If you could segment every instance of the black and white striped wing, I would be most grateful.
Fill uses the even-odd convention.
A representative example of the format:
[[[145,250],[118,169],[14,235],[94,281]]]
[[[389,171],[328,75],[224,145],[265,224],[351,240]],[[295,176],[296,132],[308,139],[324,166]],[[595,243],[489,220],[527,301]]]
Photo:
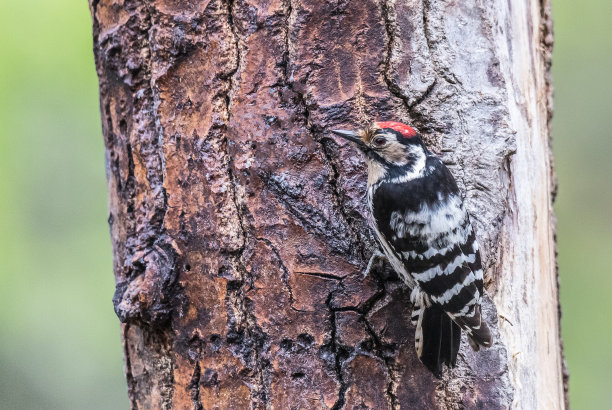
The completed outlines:
[[[427,295],[432,303],[439,306],[479,345],[487,346],[490,342],[490,336],[486,324],[481,324],[480,305],[480,298],[483,292],[483,274],[477,242],[467,213],[464,208],[455,182],[451,174],[438,159],[432,159],[434,171],[430,176],[400,184],[381,184],[374,195],[374,215],[379,232],[390,251],[401,261],[405,269],[423,292]]]

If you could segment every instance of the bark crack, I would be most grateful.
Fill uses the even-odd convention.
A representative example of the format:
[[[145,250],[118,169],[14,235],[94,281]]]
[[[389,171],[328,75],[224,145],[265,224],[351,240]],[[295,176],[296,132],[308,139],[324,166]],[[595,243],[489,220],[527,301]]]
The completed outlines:
[[[394,369],[393,362],[393,356],[389,355],[388,350],[394,350],[393,346],[386,346],[382,341],[381,337],[377,334],[368,321],[366,317],[366,313],[364,313],[361,319],[365,326],[367,332],[370,336],[374,344],[376,356],[382,360],[385,366],[387,379],[387,388],[385,392],[387,396],[392,409],[395,410],[400,410],[400,404],[397,394],[397,390],[399,385],[399,373]],[[375,300],[378,300],[384,296],[384,290],[380,297]]]
[[[227,121],[229,122],[231,115],[231,94],[233,90],[234,83],[233,78],[240,68],[242,57],[242,48],[240,44],[240,36],[239,36],[234,23],[234,0],[225,0],[227,4],[227,22],[234,38],[234,43],[236,51],[236,64],[227,76],[228,80],[228,91],[225,96],[225,101],[227,117]]]
[[[426,99],[430,97],[437,84],[437,77],[430,83],[424,92],[414,98],[411,104],[409,96],[406,95],[401,88],[392,78],[391,74],[393,70],[392,63],[393,52],[396,42],[398,28],[396,19],[395,2],[390,0],[382,0],[381,5],[382,15],[387,36],[386,52],[383,63],[383,77],[388,90],[392,95],[400,100],[413,121],[417,121],[421,123],[425,122],[422,114],[416,111],[415,108],[423,103]],[[425,0],[423,3],[423,23],[425,29],[426,23]],[[425,31],[425,36],[428,48],[431,50],[429,37]]]
[[[130,400],[132,410],[138,408],[136,399],[135,395],[137,387],[137,384],[132,372],[131,355],[130,356],[129,344],[130,338],[129,340],[128,334],[131,324],[127,323],[123,325],[123,341],[125,364],[125,371],[126,379],[128,386],[128,396]]]
[[[353,244],[357,244],[357,249],[362,260],[366,260],[366,253],[364,244],[355,228],[355,219],[348,215],[346,211],[342,193],[338,184],[340,175],[334,159],[327,146],[323,140],[317,137],[317,131],[311,121],[311,113],[305,93],[298,90],[294,87],[293,74],[288,72],[291,66],[290,50],[291,48],[291,31],[290,22],[293,11],[293,7],[292,0],[286,0],[284,5],[286,14],[284,34],[285,38],[284,63],[285,67],[284,74],[284,81],[291,91],[293,91],[298,98],[299,104],[302,108],[306,128],[312,136],[313,140],[321,146],[321,151],[325,159],[325,164],[331,171],[329,182],[332,189],[334,200],[334,206],[340,213],[344,220],[344,226],[348,226]]]
[[[317,272],[312,272],[296,271],[295,274],[299,274],[316,277],[341,281],[343,278],[329,274]]]
[[[332,189],[335,208],[340,212],[344,221],[344,226],[348,227],[352,243],[358,245],[354,247],[357,249],[362,260],[367,260],[364,242],[360,238],[360,234],[355,230],[356,222],[355,218],[349,216],[346,211],[342,193],[338,183],[340,176],[336,163],[325,141],[317,137],[317,132],[312,124],[310,120],[311,114],[304,94],[294,89],[291,85],[293,91],[297,94],[303,109],[306,126],[312,137],[321,147],[321,151],[325,159],[325,163],[331,169],[332,173],[329,179],[329,183]],[[353,252],[351,248],[348,252]]]
[[[338,312],[354,312],[359,314],[359,320],[365,324],[366,331],[371,338],[375,348],[374,355],[384,363],[387,377],[387,388],[385,391],[392,409],[396,410],[400,408],[398,399],[396,393],[398,385],[399,376],[393,366],[393,357],[391,352],[395,350],[393,346],[389,345],[384,345],[379,335],[376,334],[367,320],[367,316],[376,304],[376,303],[385,298],[386,292],[383,279],[373,272],[379,290],[359,306],[334,307],[332,303],[334,293],[340,290],[331,292],[326,303],[332,314],[332,339],[336,362],[336,372],[343,377],[342,368],[343,363],[347,359],[342,359],[341,354],[342,348],[338,341],[335,314]],[[338,401],[334,407],[339,409],[344,407],[346,401],[345,396],[350,385],[342,378]],[[343,280],[347,278],[342,278],[340,282],[341,289],[344,286]]]
[[[284,62],[285,68],[284,79],[285,83],[295,94],[298,98],[298,103],[302,106],[305,125],[312,137],[321,147],[325,165],[329,167],[331,171],[329,182],[332,189],[335,208],[339,211],[344,221],[344,225],[348,227],[352,243],[356,245],[362,261],[366,259],[365,247],[354,227],[354,219],[349,216],[344,207],[343,196],[338,185],[339,173],[332,155],[328,150],[327,145],[317,137],[317,132],[311,121],[311,113],[305,93],[296,89],[293,84],[293,73],[289,73],[291,65],[290,53],[291,45],[290,37],[291,33],[290,21],[293,10],[292,1],[288,0],[285,4],[286,17]],[[346,393],[349,386],[344,377],[342,366],[343,362],[340,343],[338,339],[336,320],[336,311],[332,305],[333,291],[328,296],[325,303],[329,310],[331,331],[330,332],[330,347],[334,357],[334,367],[339,386],[338,397],[331,410],[343,409],[346,402]],[[320,273],[295,272],[297,273],[341,281],[343,279]]]
[[[145,30],[147,34],[143,47],[148,58],[146,66],[146,79],[148,79],[148,87],[143,88],[145,95],[145,103],[148,107],[146,113],[150,113],[153,124],[154,133],[157,134],[157,139],[151,138],[150,145],[144,154],[150,156],[157,154],[159,163],[153,159],[153,170],[147,169],[147,179],[152,186],[152,190],[155,196],[154,212],[151,218],[151,222],[155,227],[158,232],[157,238],[165,233],[164,222],[167,209],[167,198],[166,191],[164,187],[165,175],[165,159],[163,150],[164,144],[164,133],[158,109],[159,103],[159,96],[153,75],[153,53],[154,31],[152,30],[155,24],[154,19],[156,12],[149,2],[144,2],[145,6],[147,22]]]
[[[340,346],[337,335],[336,313],[331,305],[331,301],[333,296],[333,291],[328,296],[326,303],[329,310],[330,316],[331,334],[330,332],[331,340],[331,348],[334,355],[334,367],[337,379],[340,385],[340,388],[338,392],[338,398],[336,402],[332,407],[332,410],[338,410],[343,409],[346,401],[346,392],[348,389],[348,385],[344,379],[342,367],[342,361],[339,354]]]
[[[128,125],[123,118],[118,124],[121,135],[125,140],[125,156],[127,160],[127,174],[125,186],[119,185],[119,195],[125,202],[125,227],[127,239],[121,252],[122,276],[118,277],[116,294],[114,299],[116,311],[123,322],[134,321],[143,331],[162,336],[163,331],[168,327],[171,310],[168,303],[174,290],[176,252],[171,240],[167,237],[164,222],[167,209],[167,199],[164,186],[165,174],[165,159],[163,153],[163,133],[157,108],[159,101],[153,76],[154,57],[153,52],[155,17],[155,10],[148,2],[138,3],[127,2],[126,6],[136,17],[129,20],[117,30],[107,34],[99,41],[96,57],[98,65],[109,71],[111,76],[131,97],[130,103],[121,100],[118,110],[132,113],[133,119]],[[161,407],[171,408],[174,387],[173,360],[170,356],[167,362],[153,362],[153,366],[161,365],[157,378],[161,386],[168,386],[161,398]],[[136,405],[137,382],[133,376],[129,351],[126,347],[126,374],[132,406]],[[122,47],[131,48],[125,54],[137,51],[138,59],[126,63]],[[99,23],[95,15],[98,5],[97,1],[92,3],[95,31],[99,30]],[[112,117],[108,111],[108,133],[113,131]],[[144,175],[137,176],[136,159],[140,171],[144,168]],[[126,323],[124,338],[127,343],[127,332],[131,327]],[[109,86],[101,81],[101,88]],[[115,176],[120,181],[121,172]]]
[[[92,16],[94,21],[97,21],[96,15],[98,6],[100,1],[101,0],[92,0],[91,4],[92,8]]]
[[[276,247],[269,239],[261,237],[255,238],[265,243],[272,251],[276,258],[281,269],[283,273],[281,277],[283,284],[286,288],[289,295],[290,302],[290,306],[294,309],[299,311],[299,309],[295,309],[293,306],[295,300],[294,297],[292,288],[289,281],[290,272],[289,271],[284,263],[278,250]]]
[[[192,403],[192,410],[203,410],[203,405],[201,401],[200,394],[200,387],[201,369],[199,361],[199,357],[195,365],[193,374],[189,385],[190,389],[190,395]]]
[[[377,334],[368,321],[367,316],[378,302],[384,299],[387,294],[384,282],[386,280],[381,276],[379,271],[377,269],[371,273],[376,281],[379,290],[367,300],[359,307],[353,308],[349,307],[343,308],[335,308],[334,311],[354,311],[360,314],[359,321],[363,322],[367,333],[371,338],[375,348],[374,353],[385,365],[387,381],[387,388],[385,392],[392,410],[400,410],[400,404],[397,395],[397,391],[399,384],[399,376],[398,372],[394,367],[394,359],[393,359],[395,348],[393,345],[385,344],[382,340],[381,336]],[[391,268],[383,266],[382,269]]]
[[[252,363],[246,355],[244,360],[252,366],[255,374],[253,383],[250,387],[252,408],[269,408],[269,362],[264,358],[264,354],[267,336],[258,324],[256,318],[248,305],[248,298],[245,294],[245,287],[252,287],[254,280],[242,261],[243,255],[248,245],[249,229],[244,214],[245,210],[244,198],[238,199],[238,192],[239,182],[235,175],[233,161],[229,151],[228,127],[225,123],[222,128],[223,138],[222,148],[227,159],[227,170],[231,188],[231,196],[236,212],[242,236],[242,243],[236,251],[231,253],[235,268],[241,276],[239,286],[235,287],[232,283],[228,283],[228,297],[233,296],[234,300],[234,305],[241,313],[242,323],[234,323],[239,328],[243,325],[253,353]],[[232,34],[236,51],[235,65],[224,79],[227,83],[227,90],[224,97],[226,116],[226,121],[229,122],[231,115],[232,100],[231,96],[234,89],[234,76],[239,72],[242,56],[242,49],[238,32],[234,23],[234,0],[224,0],[227,10],[227,22]]]

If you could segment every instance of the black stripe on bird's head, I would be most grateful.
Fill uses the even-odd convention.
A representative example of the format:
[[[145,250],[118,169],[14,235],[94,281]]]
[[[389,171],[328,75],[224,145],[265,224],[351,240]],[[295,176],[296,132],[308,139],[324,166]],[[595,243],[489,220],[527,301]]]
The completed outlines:
[[[404,166],[408,164],[417,155],[424,152],[425,148],[419,135],[413,128],[402,123],[390,121],[376,122],[371,126],[356,131],[344,130],[332,130],[333,133],[351,142],[361,151],[365,154],[368,160],[379,162],[385,167]]]

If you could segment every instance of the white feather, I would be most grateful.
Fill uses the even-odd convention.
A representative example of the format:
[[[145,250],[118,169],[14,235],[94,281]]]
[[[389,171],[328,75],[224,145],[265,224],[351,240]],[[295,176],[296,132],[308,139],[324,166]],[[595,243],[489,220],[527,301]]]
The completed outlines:
[[[473,254],[466,256],[463,254],[459,254],[453,261],[446,266],[444,270],[443,270],[438,266],[433,267],[421,273],[414,273],[413,275],[416,280],[423,282],[428,282],[436,276],[441,275],[445,275],[450,274],[455,271],[456,268],[466,263],[473,263],[475,260],[475,255]]]
[[[463,288],[472,284],[476,279],[475,275],[471,271],[467,276],[462,283],[457,283],[450,289],[444,292],[441,296],[437,297],[432,297],[435,301],[441,304],[445,304],[454,296],[458,294]]]

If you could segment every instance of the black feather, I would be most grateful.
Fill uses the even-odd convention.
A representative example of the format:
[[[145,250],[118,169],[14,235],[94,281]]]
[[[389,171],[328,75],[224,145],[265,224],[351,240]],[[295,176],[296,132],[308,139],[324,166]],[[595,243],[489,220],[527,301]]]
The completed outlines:
[[[436,377],[440,378],[442,371],[442,365],[445,364],[450,367],[455,366],[460,344],[460,329],[442,309],[439,305],[433,305],[424,309],[422,324],[423,349],[420,358],[422,362]]]

